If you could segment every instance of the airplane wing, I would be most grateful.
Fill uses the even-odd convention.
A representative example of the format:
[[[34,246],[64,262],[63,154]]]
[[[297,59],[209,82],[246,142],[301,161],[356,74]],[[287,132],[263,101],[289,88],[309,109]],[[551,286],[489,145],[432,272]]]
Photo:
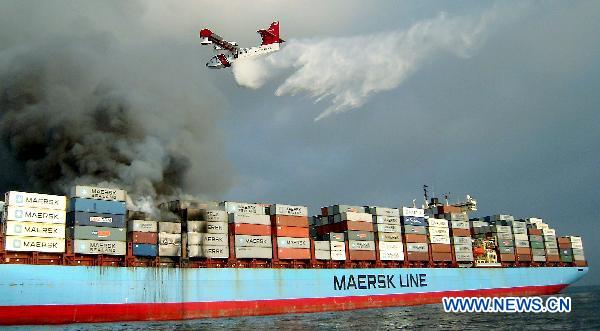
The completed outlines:
[[[225,40],[221,37],[208,29],[204,29],[200,31],[201,44],[204,45],[214,44],[220,47],[233,53],[236,53],[238,49],[238,46]]]

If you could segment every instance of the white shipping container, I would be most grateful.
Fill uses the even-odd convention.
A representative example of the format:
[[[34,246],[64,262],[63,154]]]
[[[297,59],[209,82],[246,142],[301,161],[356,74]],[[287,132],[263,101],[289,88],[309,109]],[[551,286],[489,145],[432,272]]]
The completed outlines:
[[[265,215],[265,207],[261,205],[249,203],[231,202],[227,202],[221,203],[229,214],[234,213],[240,213],[260,215]]]
[[[236,258],[250,258],[271,259],[272,257],[272,248],[262,247],[235,247]]]
[[[541,223],[536,225],[537,229],[542,229],[540,230],[549,229],[549,225],[545,223]]]
[[[543,238],[544,236],[544,241],[552,241],[556,242],[557,240],[556,236],[554,235],[544,235]]]
[[[16,236],[33,237],[56,238],[65,238],[65,225],[63,224],[42,223],[30,222],[26,222],[6,221],[5,235]]]
[[[510,226],[506,226],[496,225],[492,227],[492,229],[493,231],[499,233],[512,233],[512,229]]]
[[[572,242],[571,245],[572,248],[575,249],[583,249],[583,245],[582,242]]]
[[[454,249],[455,253],[467,253],[471,252],[472,254],[472,245],[470,244],[465,244],[463,245],[454,245]]]
[[[235,235],[235,247],[272,247],[271,236],[262,236],[242,235]]]
[[[57,253],[61,253],[65,252],[65,240],[61,238],[51,238],[31,237],[13,236],[7,235],[5,238],[5,251],[21,251],[38,252]]]
[[[229,222],[239,224],[250,224],[269,225],[271,224],[269,215],[248,214],[246,213],[234,213],[229,215]]]
[[[409,252],[428,252],[428,244],[424,243],[407,243],[406,246],[406,250]]]
[[[307,207],[303,206],[298,206],[279,204],[274,204],[269,207],[270,215],[276,215],[299,216],[308,216],[308,211]]]
[[[510,240],[514,239],[512,233],[504,232],[498,232],[497,234],[496,232],[496,237],[501,240]]]
[[[472,221],[471,224],[473,228],[475,228],[487,226],[490,224],[484,221]]]
[[[439,227],[448,228],[448,221],[444,219],[441,219],[429,218],[427,221],[428,226],[431,227]]]
[[[368,213],[350,212],[342,212],[341,215],[341,220],[356,221],[364,222],[368,222],[372,223],[373,222],[372,215]]]
[[[539,224],[543,223],[543,220],[538,218],[527,218],[526,220],[529,224],[536,225],[534,224]]]
[[[513,233],[516,234],[523,234],[527,235],[527,229],[525,228],[514,228],[513,226]]]
[[[458,262],[465,262],[472,261],[474,260],[472,251],[468,253],[456,253],[455,255],[457,263]]]
[[[104,188],[88,186],[75,186],[71,188],[71,197],[85,198],[90,199],[100,200],[115,201],[126,201],[126,193],[124,190],[116,189]]]
[[[536,262],[545,262],[546,260],[546,256],[544,255],[533,255],[532,258],[533,261]]]
[[[404,259],[404,253],[403,251],[393,250],[380,250],[379,254],[380,256],[380,260],[385,261],[403,261]]]
[[[158,232],[158,225],[156,221],[138,220],[132,220],[128,221],[128,231],[133,232]]]
[[[464,237],[454,236],[456,237],[452,237],[453,243],[456,245],[471,245],[472,243],[472,238],[470,237]]]
[[[315,259],[320,260],[331,260],[331,252],[328,250],[315,250]]]
[[[374,228],[375,232],[393,233],[397,233],[401,232],[401,226],[396,224],[376,224],[376,227]]]
[[[345,250],[331,250],[331,260],[335,260],[338,261],[342,260],[346,260],[346,254]]]
[[[118,255],[125,255],[127,246],[126,242],[118,241],[108,241],[86,240],[79,240],[77,239],[73,241],[73,245],[74,253],[81,254],[90,254],[97,255],[95,254]]]
[[[515,233],[514,235],[514,239],[517,240],[529,240],[528,235],[526,234],[519,234]]]
[[[457,221],[451,221],[451,227],[454,229],[470,229],[470,225],[468,221],[461,221],[455,220]]]
[[[450,244],[450,238],[447,236],[442,235],[440,236],[436,235],[432,235],[429,237],[430,243],[435,244]]]
[[[556,234],[555,229],[548,228],[546,229],[541,230],[543,231],[543,235],[546,236],[555,236]]]
[[[374,206],[375,207],[369,207],[370,214],[383,216],[398,217],[399,219],[400,213],[399,209],[395,208],[390,208]]]
[[[345,242],[341,241],[330,241],[331,251],[345,251],[346,245],[345,247]]]
[[[159,256],[163,256],[172,257],[181,256],[181,246],[179,245],[165,244],[167,245],[160,244],[159,247],[159,251],[158,249]]]
[[[400,232],[392,233],[377,232],[377,236],[379,240],[379,241],[394,242],[402,242],[402,236]]]
[[[331,249],[331,246],[329,241],[314,241],[314,244],[315,250],[328,251]]]
[[[188,232],[206,233],[219,234],[228,234],[228,223],[218,222],[196,221],[188,221],[187,226]]]
[[[500,221],[514,221],[514,217],[510,215],[493,215],[491,218],[491,220],[495,222]]]
[[[33,208],[49,209],[54,210],[66,210],[66,197],[64,196],[52,195],[33,193],[14,191],[10,191],[5,193],[5,203],[9,206]]]
[[[206,210],[204,213],[206,221],[211,222],[223,222],[227,223],[228,219],[227,212],[223,210],[213,209],[209,210]]]
[[[64,224],[66,221],[66,212],[64,211],[47,209],[35,208],[12,206],[8,205],[5,210],[4,215],[4,220],[9,221],[37,222],[42,223]]]
[[[283,237],[277,237],[277,247],[280,248],[290,248],[305,249],[309,249],[310,247],[310,242],[309,238],[303,238]]]
[[[163,232],[159,232],[158,237],[158,241],[160,245],[181,245],[181,234],[176,234]]]
[[[581,237],[577,236],[567,236],[570,240],[571,243],[582,243],[582,241]]]
[[[548,248],[547,246],[546,250],[546,254],[549,255],[559,255],[559,251],[558,248]]]
[[[348,241],[349,249],[352,250],[362,250],[371,251],[375,250],[375,242],[373,241],[362,241],[350,240]]]
[[[226,234],[196,233],[198,232],[187,232],[187,241],[188,245],[200,245],[223,246],[228,246],[228,235]]]
[[[449,237],[449,228],[433,227],[429,227],[428,230],[430,236],[445,236]]]
[[[546,248],[558,248],[558,245],[556,241],[545,241],[544,244]]]
[[[385,224],[400,225],[400,218],[398,217],[393,216],[389,216],[373,215],[372,220],[373,218],[373,223],[380,224]]]
[[[576,261],[586,261],[585,256],[583,255],[575,255],[574,253],[573,258],[573,260]]]
[[[463,221],[468,222],[468,216],[466,212],[462,212],[458,213],[449,213],[445,214],[446,218],[448,218],[452,221]]]
[[[175,222],[158,222],[158,231],[161,232],[176,234],[181,234],[181,223]]]
[[[400,216],[411,217],[409,216],[418,217],[423,217],[425,216],[424,211],[424,209],[416,208],[403,207],[399,210],[400,212]]]
[[[191,257],[217,258],[229,258],[229,246],[215,246],[197,245],[193,245],[188,247],[188,256]]]
[[[380,250],[398,251],[403,252],[403,249],[404,251],[403,244],[400,242],[380,242],[378,243],[379,247],[379,251]]]

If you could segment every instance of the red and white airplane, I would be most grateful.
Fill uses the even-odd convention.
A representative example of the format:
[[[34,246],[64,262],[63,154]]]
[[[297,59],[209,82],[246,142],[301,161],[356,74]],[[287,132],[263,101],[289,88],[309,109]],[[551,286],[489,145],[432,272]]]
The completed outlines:
[[[263,55],[278,51],[280,48],[280,44],[285,41],[279,37],[279,21],[272,22],[269,28],[265,30],[257,30],[263,40],[260,46],[248,48],[239,48],[236,42],[230,42],[225,40],[207,28],[200,31],[201,45],[208,45],[213,44],[215,51],[221,52],[214,56],[205,66],[215,69],[230,67],[235,60],[249,58]]]

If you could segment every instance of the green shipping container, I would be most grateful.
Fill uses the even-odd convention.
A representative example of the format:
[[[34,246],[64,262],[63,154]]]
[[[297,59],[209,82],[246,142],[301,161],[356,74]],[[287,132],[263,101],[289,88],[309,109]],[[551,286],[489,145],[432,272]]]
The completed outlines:
[[[529,235],[529,238],[530,242],[543,242],[544,240],[542,236],[540,235]]]
[[[499,247],[499,253],[502,254],[514,254],[514,248],[512,247]]]
[[[532,242],[534,241],[530,242],[530,245],[532,249],[544,249],[545,247],[543,240],[542,242]]]

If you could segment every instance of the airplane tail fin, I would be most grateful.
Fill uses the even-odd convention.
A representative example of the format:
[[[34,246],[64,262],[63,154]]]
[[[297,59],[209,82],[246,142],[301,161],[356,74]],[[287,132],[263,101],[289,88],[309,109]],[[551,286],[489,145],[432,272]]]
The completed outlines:
[[[279,21],[274,21],[276,22],[272,22],[269,28],[265,30],[261,30],[263,29],[257,31],[261,36],[262,40],[262,44],[260,45],[267,45],[275,43],[281,43],[285,42],[284,40],[279,38]]]

